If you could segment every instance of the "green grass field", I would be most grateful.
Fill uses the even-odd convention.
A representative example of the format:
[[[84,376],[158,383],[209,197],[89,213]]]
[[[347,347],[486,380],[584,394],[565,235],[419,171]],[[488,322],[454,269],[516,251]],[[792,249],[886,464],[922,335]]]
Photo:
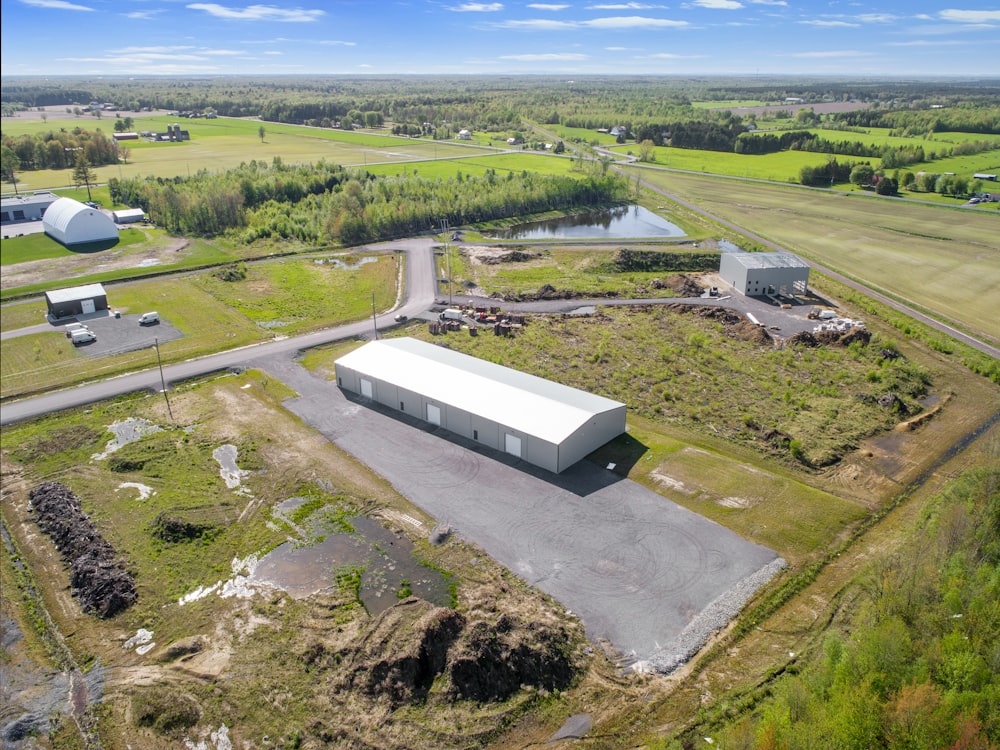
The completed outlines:
[[[763,180],[797,183],[803,166],[817,167],[827,162],[826,154],[797,151],[788,151],[764,155],[744,155],[722,152],[664,147],[654,147],[654,160],[649,164],[670,169]],[[623,155],[638,152],[635,144],[615,146],[614,151]],[[878,160],[871,160],[876,169]]]
[[[864,195],[715,179],[690,175],[642,169],[643,180],[681,198],[694,202],[710,213],[747,229],[792,251],[967,328],[997,343],[1000,339],[996,313],[996,291],[1000,286],[1000,251],[996,242],[997,218],[993,212],[934,206]]]
[[[200,170],[221,171],[255,159],[270,163],[276,158],[288,163],[327,161],[349,166],[360,166],[490,153],[491,149],[454,141],[435,141],[272,123],[234,118],[183,120],[181,125],[191,133],[191,141],[177,143],[150,143],[142,140],[125,142],[130,154],[127,163],[94,167],[97,181],[102,183],[113,177],[157,176],[172,177],[195,173]],[[97,119],[80,117],[67,120],[31,120],[3,119],[3,134],[13,136],[25,133],[43,133],[64,127],[68,130],[78,127],[91,130],[99,128],[109,136],[114,126],[112,118]],[[18,172],[19,189],[23,191],[72,186],[72,169]],[[161,131],[178,120],[168,117],[136,118],[134,125],[136,131]],[[263,143],[257,132],[262,125],[266,130]]]
[[[444,160],[416,162],[408,164],[395,164],[369,165],[368,171],[380,175],[418,174],[422,177],[433,179],[454,177],[458,171],[468,175],[481,176],[491,169],[498,173],[526,171],[547,174],[575,174],[573,159],[534,152],[518,152],[501,154],[476,156],[467,158],[455,158]]]
[[[377,309],[389,309],[395,299],[397,274],[395,257],[384,256],[353,271],[315,263],[315,258],[299,258],[258,265],[250,269],[246,281],[224,283],[206,273],[146,281],[113,287],[108,296],[113,308],[127,314],[153,308],[185,336],[159,346],[163,362],[175,362],[265,340],[279,334],[299,333],[364,318],[370,314],[373,290]],[[70,345],[60,330],[45,333],[8,339],[0,343],[0,398],[59,387],[153,365],[149,350],[90,358]],[[45,302],[35,301],[4,308],[4,331],[45,321]],[[16,312],[8,318],[9,309]]]

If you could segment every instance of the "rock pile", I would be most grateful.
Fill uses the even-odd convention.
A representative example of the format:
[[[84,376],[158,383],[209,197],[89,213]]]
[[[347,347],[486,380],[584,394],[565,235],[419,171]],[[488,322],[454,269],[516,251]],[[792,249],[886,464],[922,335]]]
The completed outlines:
[[[29,492],[32,509],[39,527],[50,537],[71,570],[71,584],[85,612],[92,613],[102,618],[109,618],[126,609],[137,601],[137,593],[134,578],[108,542],[103,538],[83,511],[79,500],[69,488],[59,482],[44,482]]]

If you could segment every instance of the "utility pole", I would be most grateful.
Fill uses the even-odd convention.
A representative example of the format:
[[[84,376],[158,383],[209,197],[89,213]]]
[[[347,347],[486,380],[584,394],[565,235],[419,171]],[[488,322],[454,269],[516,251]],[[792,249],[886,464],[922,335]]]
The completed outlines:
[[[449,307],[452,307],[452,280],[450,264],[450,243],[448,235],[448,223],[447,219],[442,219],[441,222],[442,231],[445,236],[446,265],[447,269],[447,276],[449,295]]]
[[[173,424],[174,420],[168,397],[158,345],[158,337],[154,339],[154,346],[156,353],[159,372],[161,380],[161,391],[164,397],[168,411],[168,414]]]

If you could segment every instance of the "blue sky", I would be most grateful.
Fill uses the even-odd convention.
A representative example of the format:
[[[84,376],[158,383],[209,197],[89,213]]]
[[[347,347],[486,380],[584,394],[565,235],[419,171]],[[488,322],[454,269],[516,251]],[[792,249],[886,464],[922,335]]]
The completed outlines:
[[[849,76],[997,76],[1000,45],[1000,4],[961,0],[956,4],[894,0],[719,0],[502,2],[338,0],[275,0],[255,4],[177,0],[0,0],[2,19],[0,70],[3,75],[404,74],[610,74],[688,75],[703,74],[795,74]]]

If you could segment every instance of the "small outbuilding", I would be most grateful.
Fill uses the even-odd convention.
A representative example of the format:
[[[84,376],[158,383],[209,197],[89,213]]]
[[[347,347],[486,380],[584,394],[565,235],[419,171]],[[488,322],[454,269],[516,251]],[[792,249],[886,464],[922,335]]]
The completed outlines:
[[[558,474],[625,431],[625,404],[413,338],[372,341],[335,361],[337,384],[342,390],[358,394],[391,409],[400,411],[482,445],[511,455]]]
[[[118,241],[118,230],[113,220],[100,210],[70,198],[62,197],[55,201],[45,212],[43,219],[44,232],[66,246],[80,244],[113,240]]]
[[[145,218],[145,212],[139,208],[128,208],[130,209],[113,210],[112,215],[113,219],[116,224],[122,224],[140,222]]]
[[[11,223],[41,220],[46,210],[58,200],[58,196],[50,192],[37,192],[32,194],[0,198],[0,223],[6,224]]]
[[[87,315],[108,309],[107,295],[102,284],[92,284],[83,286],[55,290],[44,293],[50,319],[61,319],[83,315]]]
[[[808,290],[809,265],[792,253],[763,252],[761,253],[722,253],[720,264],[720,277],[737,291],[747,296],[755,296],[805,294]]]

